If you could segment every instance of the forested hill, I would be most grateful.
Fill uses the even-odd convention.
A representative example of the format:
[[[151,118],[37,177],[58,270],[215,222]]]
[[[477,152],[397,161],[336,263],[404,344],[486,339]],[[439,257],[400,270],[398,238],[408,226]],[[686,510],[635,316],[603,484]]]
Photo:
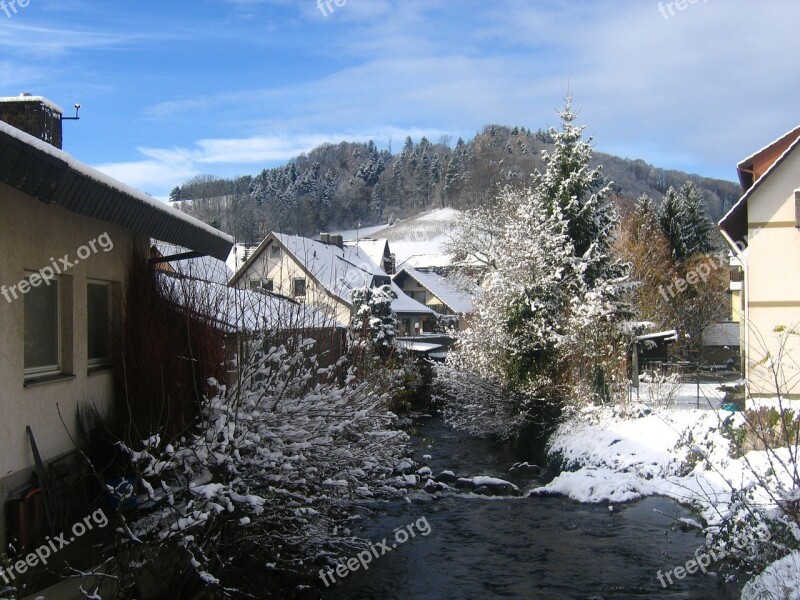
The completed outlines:
[[[541,154],[552,144],[548,132],[491,125],[467,142],[459,138],[455,144],[447,136],[435,144],[423,137],[417,144],[407,137],[400,153],[378,150],[374,142],[326,144],[294,159],[284,166],[263,170],[260,174],[229,180],[200,175],[172,191],[171,198],[181,209],[233,235],[241,242],[256,243],[270,230],[311,236],[321,231],[354,228],[359,222],[364,226],[382,223],[438,207],[465,209],[490,203],[496,190],[504,184],[526,185],[533,171],[543,169]],[[631,160],[597,152],[593,161],[601,164],[615,194],[624,205],[645,193],[659,203],[669,186],[679,187],[689,179],[698,187],[705,199],[708,216],[716,222],[741,195],[737,184],[654,167],[641,160]]]

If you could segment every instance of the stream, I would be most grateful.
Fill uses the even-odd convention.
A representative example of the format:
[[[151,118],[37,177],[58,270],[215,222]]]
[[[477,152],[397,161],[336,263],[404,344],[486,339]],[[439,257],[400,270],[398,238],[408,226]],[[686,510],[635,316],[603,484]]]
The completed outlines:
[[[415,536],[384,555],[373,557],[367,569],[354,570],[322,592],[325,599],[440,599],[505,598],[605,600],[639,598],[710,600],[739,598],[741,583],[722,583],[715,575],[692,574],[663,587],[656,574],[686,564],[704,540],[697,532],[675,528],[675,519],[691,516],[690,511],[669,499],[654,497],[623,505],[583,505],[561,497],[479,497],[447,492],[435,496],[416,491],[408,500],[365,506],[351,530],[376,544],[385,538],[393,543],[395,528],[406,528],[424,518],[430,528],[424,537],[417,528]],[[518,460],[510,450],[447,428],[438,418],[418,419],[413,440],[417,458],[438,474],[447,468],[460,476],[486,475],[507,479],[525,490],[544,483],[528,475],[510,475],[507,470]]]

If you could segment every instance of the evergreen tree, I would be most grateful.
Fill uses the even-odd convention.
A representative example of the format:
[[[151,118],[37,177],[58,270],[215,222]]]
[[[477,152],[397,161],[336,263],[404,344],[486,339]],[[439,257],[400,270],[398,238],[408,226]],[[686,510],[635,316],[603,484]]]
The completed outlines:
[[[355,344],[370,349],[380,355],[385,356],[391,352],[394,340],[399,330],[399,322],[392,309],[392,301],[398,297],[388,284],[377,288],[358,288],[351,291],[351,299],[353,306],[350,328],[350,336]]]
[[[602,174],[601,167],[591,168],[590,163],[592,157],[591,138],[586,142],[581,138],[585,127],[573,125],[577,116],[572,110],[570,95],[560,115],[562,122],[561,130],[551,129],[550,135],[554,143],[554,150],[542,152],[546,171],[535,176],[533,185],[538,188],[548,204],[548,211],[558,207],[568,224],[568,232],[573,244],[578,267],[587,286],[593,287],[597,281],[621,276],[622,272],[614,262],[609,252],[618,219],[613,207],[607,198],[608,186]]]
[[[679,196],[685,221],[686,232],[684,236],[687,258],[697,254],[705,254],[714,250],[714,245],[712,239],[712,234],[714,230],[714,226],[705,214],[704,204],[699,191],[693,183],[687,181],[681,189]]]
[[[453,401],[450,420],[473,431],[494,432],[499,423],[504,427],[551,420],[566,404],[590,398],[606,400],[625,385],[624,357],[628,344],[618,324],[628,311],[621,299],[627,268],[613,259],[610,250],[617,219],[614,209],[603,199],[607,189],[599,168],[590,168],[592,149],[582,138],[583,127],[575,127],[570,97],[566,100],[561,130],[550,130],[556,148],[544,158],[546,169],[533,178],[533,186],[524,192],[507,187],[494,206],[471,211],[452,239],[450,250],[457,263],[474,272],[474,265],[482,265],[485,292],[477,303],[477,313],[460,338],[446,368],[469,373],[476,379],[496,382],[511,400],[488,398],[482,405],[472,395],[471,389],[486,391],[484,386],[449,371],[441,381]]]
[[[672,249],[673,257],[680,262],[686,258],[682,235],[683,227],[683,218],[677,192],[672,186],[667,191],[664,199],[658,212],[658,218],[660,226]]]
[[[673,255],[677,263],[683,264],[693,256],[699,254],[706,254],[714,250],[712,235],[714,228],[710,220],[706,217],[702,199],[698,190],[692,183],[687,181],[678,192],[674,187],[668,188],[658,214],[659,223],[672,248]]]

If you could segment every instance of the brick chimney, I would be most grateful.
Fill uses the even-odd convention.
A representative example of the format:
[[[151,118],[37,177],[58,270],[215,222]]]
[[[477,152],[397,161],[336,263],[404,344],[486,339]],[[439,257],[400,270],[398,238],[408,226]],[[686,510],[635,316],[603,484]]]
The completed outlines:
[[[62,120],[63,110],[55,104],[45,98],[24,93],[19,96],[0,98],[0,120],[54,146],[58,149],[62,149]]]

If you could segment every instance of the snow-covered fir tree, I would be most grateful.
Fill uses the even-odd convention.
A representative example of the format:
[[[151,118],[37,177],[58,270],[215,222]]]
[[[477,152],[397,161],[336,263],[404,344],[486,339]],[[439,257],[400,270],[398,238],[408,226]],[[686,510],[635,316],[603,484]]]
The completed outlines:
[[[613,262],[610,258],[609,251],[617,218],[613,207],[608,201],[609,190],[600,167],[593,168],[589,166],[592,156],[591,139],[583,141],[584,126],[575,126],[577,115],[572,109],[572,97],[568,95],[565,107],[560,114],[562,126],[560,131],[551,130],[554,146],[552,152],[544,151],[545,171],[534,178],[533,184],[547,201],[550,211],[555,206],[559,207],[567,223],[567,228],[574,247],[575,256],[581,259],[584,279],[590,287],[598,278],[607,277],[612,269]]]
[[[378,354],[385,354],[391,351],[394,340],[399,330],[399,322],[391,307],[393,300],[398,297],[388,284],[377,288],[357,288],[350,293],[353,306],[353,315],[350,326],[350,334],[355,343],[369,343]]]
[[[528,423],[550,419],[580,398],[608,398],[613,387],[623,382],[625,342],[618,326],[624,308],[620,296],[627,269],[612,258],[610,250],[617,217],[606,197],[608,188],[599,169],[590,168],[591,146],[582,139],[583,127],[575,126],[570,97],[561,115],[562,130],[550,130],[556,146],[545,158],[546,171],[535,174],[533,186],[526,190],[505,188],[494,206],[468,212],[449,245],[458,267],[482,278],[484,291],[469,327],[462,333],[447,365],[440,370],[439,387],[447,401],[445,410],[451,422],[474,432],[512,437]]]

